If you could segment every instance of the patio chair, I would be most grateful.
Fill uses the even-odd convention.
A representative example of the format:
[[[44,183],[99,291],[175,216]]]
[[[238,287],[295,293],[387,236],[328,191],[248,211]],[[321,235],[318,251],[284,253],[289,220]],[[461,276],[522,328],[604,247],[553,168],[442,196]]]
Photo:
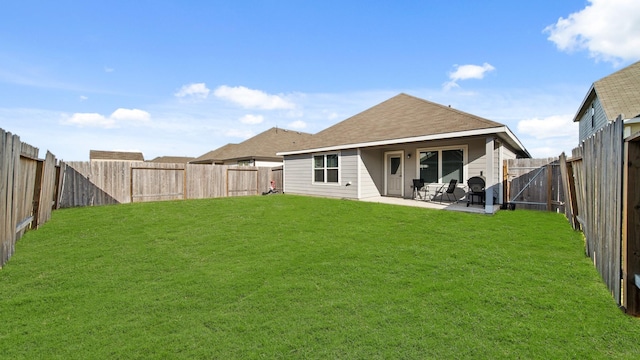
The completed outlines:
[[[443,200],[444,195],[446,194],[448,201],[457,202],[458,200],[456,197],[455,192],[457,185],[458,180],[456,179],[451,179],[448,185],[446,184],[442,185],[435,193],[434,196],[434,200],[438,195],[439,193],[440,197],[440,202],[444,201]],[[451,196],[453,196],[453,201],[451,200]]]

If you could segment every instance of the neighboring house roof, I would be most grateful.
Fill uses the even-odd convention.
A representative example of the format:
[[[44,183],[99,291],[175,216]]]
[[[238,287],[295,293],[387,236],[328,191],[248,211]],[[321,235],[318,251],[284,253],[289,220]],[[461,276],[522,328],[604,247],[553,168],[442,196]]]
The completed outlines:
[[[229,143],[217,149],[208,152],[201,156],[194,159],[189,163],[196,164],[212,164],[223,163],[227,156],[230,152],[231,148],[237,146],[238,144]]]
[[[293,149],[307,138],[311,137],[311,134],[274,127],[259,134],[238,144],[227,144],[222,147],[207,153],[190,162],[193,163],[207,164],[217,163],[221,163],[225,161],[242,160],[246,159],[282,161],[282,156],[277,155],[277,152]]]
[[[325,150],[336,150],[340,149],[440,139],[498,133],[503,133],[503,139],[509,142],[516,150],[520,151],[528,157],[528,153],[516,137],[505,125],[455,109],[402,93],[318,133],[309,138],[304,144],[293,151],[283,152],[282,155]]]
[[[90,160],[93,161],[129,161],[144,161],[144,155],[140,152],[132,152],[112,151],[90,150]]]
[[[168,156],[164,156],[160,157],[156,157],[148,162],[159,163],[187,163],[195,159],[194,157],[188,157]]]
[[[626,120],[640,116],[640,61],[631,65],[609,75],[593,83],[574,118],[573,121],[576,122],[580,120],[586,111],[588,111],[592,102],[597,96],[608,120],[615,120],[621,113]]]

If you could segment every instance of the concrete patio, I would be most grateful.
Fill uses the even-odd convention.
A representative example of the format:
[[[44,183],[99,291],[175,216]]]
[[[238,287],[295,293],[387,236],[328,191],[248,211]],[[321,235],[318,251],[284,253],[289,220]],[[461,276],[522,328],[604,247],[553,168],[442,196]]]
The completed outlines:
[[[370,198],[360,199],[360,201],[369,202],[381,203],[393,205],[408,206],[426,208],[441,210],[457,211],[464,212],[485,214],[485,205],[477,204],[467,206],[467,201],[463,199],[457,202],[443,202],[408,199],[396,197],[391,197],[381,196]],[[493,213],[497,212],[501,207],[498,205],[493,205]]]

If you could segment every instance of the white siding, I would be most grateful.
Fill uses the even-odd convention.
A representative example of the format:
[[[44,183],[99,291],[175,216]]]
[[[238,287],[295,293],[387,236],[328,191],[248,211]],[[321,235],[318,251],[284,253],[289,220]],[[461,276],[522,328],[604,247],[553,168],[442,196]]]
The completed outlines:
[[[476,176],[485,175],[486,171],[485,143],[485,138],[476,138],[468,141],[468,152],[469,150],[468,159],[468,166],[467,179]]]

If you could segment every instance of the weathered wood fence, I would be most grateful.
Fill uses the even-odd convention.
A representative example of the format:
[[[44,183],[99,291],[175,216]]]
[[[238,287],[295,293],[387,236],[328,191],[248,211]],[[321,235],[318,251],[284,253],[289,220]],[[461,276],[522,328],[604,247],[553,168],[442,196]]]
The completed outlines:
[[[28,229],[34,229],[48,221],[51,216],[51,212],[55,204],[57,177],[55,156],[48,151],[45,159],[38,159],[39,149],[20,141],[20,137],[0,129],[0,269],[14,253],[16,243]]]
[[[563,185],[566,201],[565,214],[574,229],[582,230],[586,240],[585,249],[617,303],[631,315],[640,316],[640,196],[638,186],[640,179],[640,135],[624,139],[623,134],[624,126],[623,121],[619,118],[583,142],[580,147],[573,149],[571,158],[567,159],[563,153],[560,157],[560,165],[563,176]]]
[[[213,198],[222,197],[256,195],[268,190],[270,181],[279,179],[281,187],[281,175],[276,171],[275,177],[271,168],[261,167],[246,167],[192,164],[170,164],[139,162],[109,161],[95,162],[73,162],[61,163],[62,181],[62,189],[59,203],[62,208],[148,201]]]
[[[640,316],[640,133],[624,139],[624,122],[619,118],[586,140],[578,147],[573,149],[571,158],[562,153],[559,158],[509,160],[505,162],[505,200],[521,208],[563,212],[574,229],[583,231],[585,238],[585,252],[590,258],[618,305],[631,315]]]
[[[563,186],[560,166],[558,158],[544,158],[540,159],[513,159],[505,161],[504,170],[505,181],[506,185],[504,187],[506,193],[505,198],[507,203],[515,204],[519,208],[535,210],[564,212],[565,197]]]

